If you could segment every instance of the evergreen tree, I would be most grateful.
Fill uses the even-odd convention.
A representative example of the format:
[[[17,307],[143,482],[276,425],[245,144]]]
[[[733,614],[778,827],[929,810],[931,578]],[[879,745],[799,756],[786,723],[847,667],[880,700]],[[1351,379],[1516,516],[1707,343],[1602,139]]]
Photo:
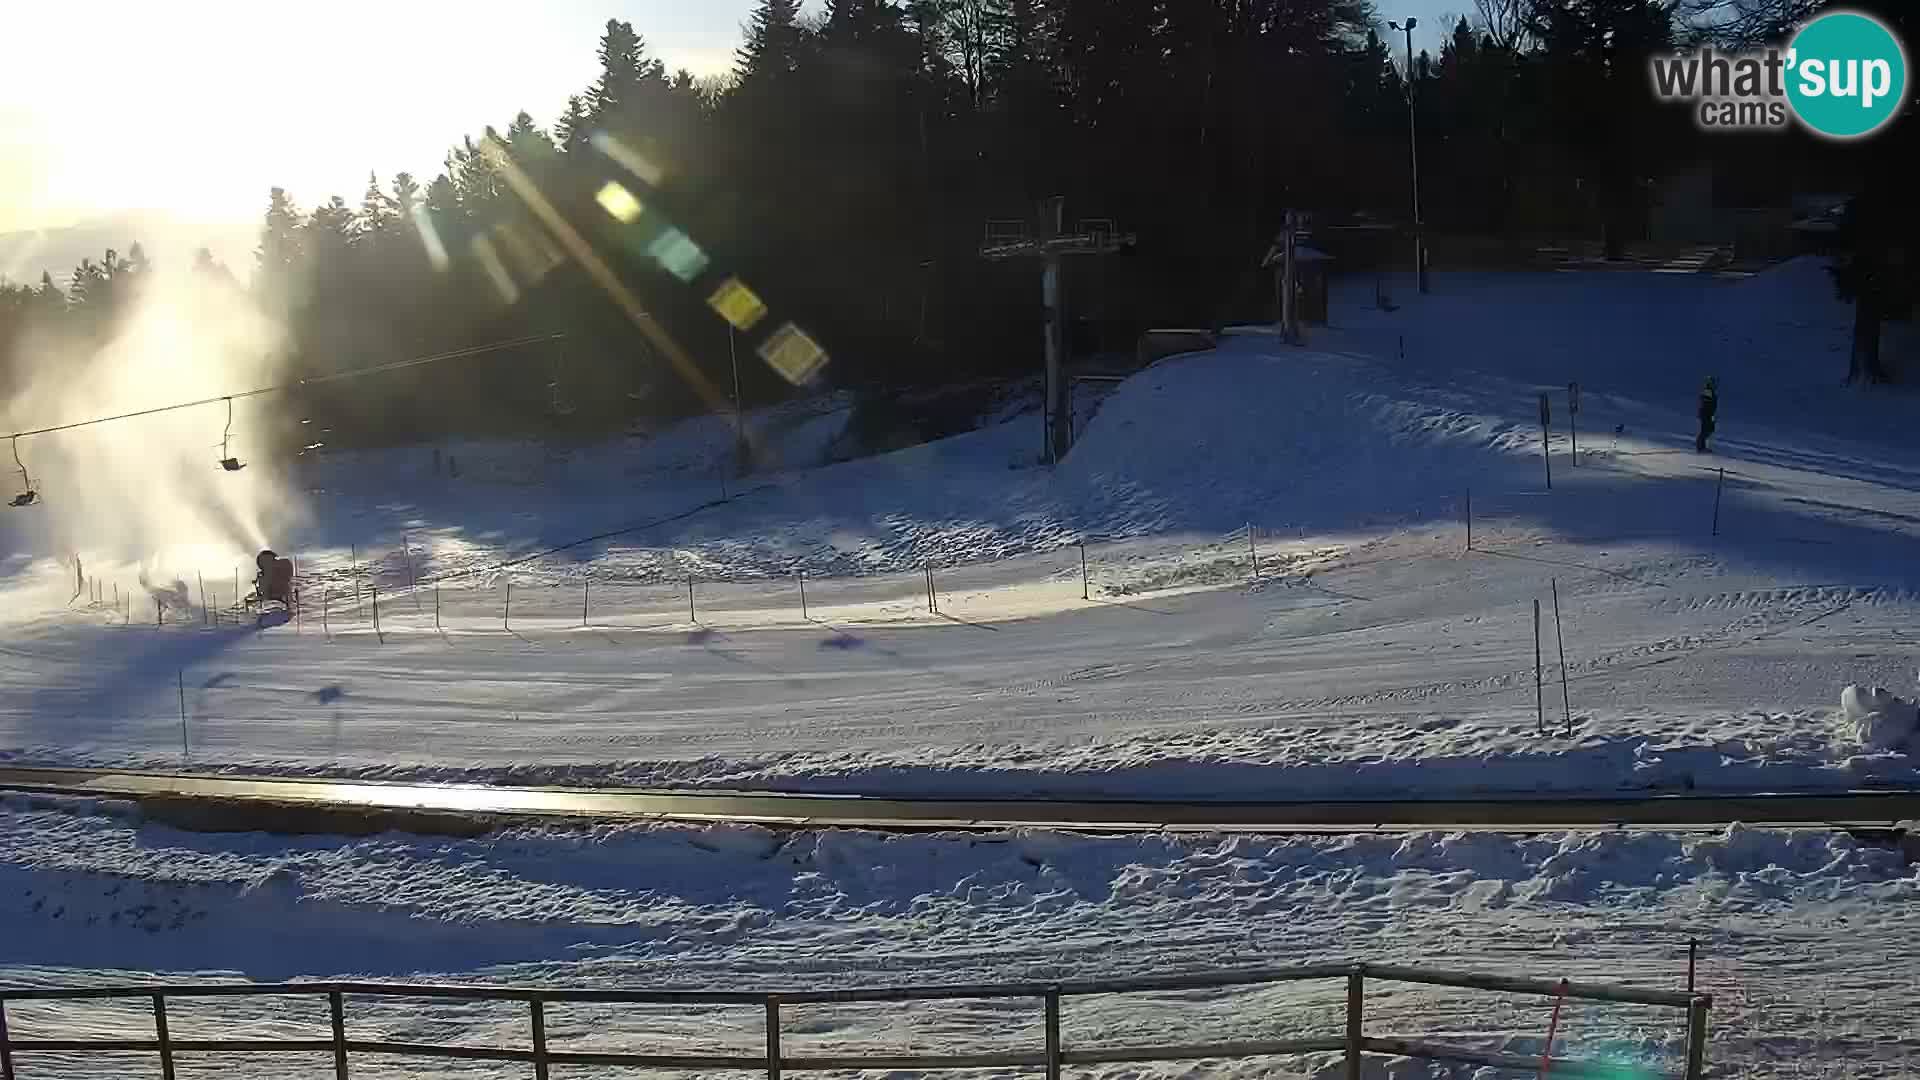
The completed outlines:
[[[586,94],[587,116],[593,127],[630,133],[644,129],[650,117],[662,104],[668,89],[664,66],[660,60],[647,57],[645,41],[629,23],[609,19],[598,47],[602,73]]]
[[[568,99],[567,108],[555,126],[555,139],[561,151],[568,155],[574,155],[586,147],[591,136],[593,124],[585,103],[581,95],[571,95]]]
[[[538,167],[550,162],[556,152],[553,141],[546,132],[537,126],[528,112],[520,111],[510,125],[505,141],[513,160],[523,167]]]
[[[392,199],[380,186],[375,173],[371,172],[352,228],[352,238],[357,244],[376,249],[391,238],[398,224],[399,212]]]
[[[272,310],[282,312],[295,301],[296,277],[303,262],[302,247],[302,223],[299,211],[283,188],[273,187],[271,191],[256,253],[255,287],[268,302]]]
[[[387,198],[402,227],[409,226],[416,207],[420,204],[421,196],[419,185],[410,172],[400,171],[395,174],[392,183],[392,192]]]
[[[736,54],[736,74],[742,88],[780,79],[798,66],[803,31],[798,22],[798,0],[759,0],[743,31],[744,39]]]

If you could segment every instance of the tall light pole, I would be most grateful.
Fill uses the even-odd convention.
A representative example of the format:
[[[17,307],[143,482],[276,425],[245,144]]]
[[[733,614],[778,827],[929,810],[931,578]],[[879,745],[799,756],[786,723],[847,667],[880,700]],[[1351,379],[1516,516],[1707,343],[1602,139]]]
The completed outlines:
[[[1389,21],[1390,29],[1403,30],[1405,34],[1407,57],[1406,72],[1412,183],[1412,208],[1413,214],[1417,288],[1422,295],[1429,292],[1427,259],[1424,246],[1423,223],[1421,214],[1415,96],[1417,74],[1414,67],[1412,35],[1418,21],[1416,17],[1408,17],[1403,24]]]

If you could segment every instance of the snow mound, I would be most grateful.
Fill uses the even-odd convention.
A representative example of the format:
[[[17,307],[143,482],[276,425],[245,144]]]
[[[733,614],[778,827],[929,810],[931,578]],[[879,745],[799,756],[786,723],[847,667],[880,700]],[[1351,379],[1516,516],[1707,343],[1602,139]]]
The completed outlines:
[[[1856,684],[1850,684],[1842,690],[1841,705],[1844,716],[1851,726],[1857,741],[1872,751],[1904,751],[1910,748],[1920,723],[1915,703],[1902,699],[1881,687],[1863,688]]]
[[[1060,470],[1070,481],[1131,492],[1164,506],[1168,517],[1183,527],[1226,529],[1245,524],[1250,514],[1263,524],[1349,524],[1357,519],[1398,520],[1433,513],[1438,491],[1451,500],[1462,476],[1487,469],[1487,451],[1518,450],[1526,435],[1513,425],[1404,386],[1391,372],[1372,362],[1329,353],[1299,351],[1251,336],[1231,338],[1216,352],[1169,359],[1123,383],[1107,400]]]
[[[1723,316],[1748,325],[1766,324],[1844,329],[1851,325],[1851,306],[1838,298],[1829,258],[1818,255],[1803,255],[1788,260],[1733,285],[1718,295]]]

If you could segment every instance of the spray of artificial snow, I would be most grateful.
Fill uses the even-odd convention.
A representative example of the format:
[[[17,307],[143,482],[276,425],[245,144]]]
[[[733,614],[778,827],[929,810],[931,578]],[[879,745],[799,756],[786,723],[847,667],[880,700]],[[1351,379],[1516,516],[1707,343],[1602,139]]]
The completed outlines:
[[[71,568],[76,557],[89,575],[145,587],[154,598],[183,607],[191,596],[186,585],[201,574],[224,583],[237,565],[251,572],[253,553],[300,517],[298,500],[271,459],[267,402],[245,399],[233,403],[232,437],[226,453],[247,462],[241,471],[229,472],[219,465],[229,412],[225,401],[20,439],[17,448],[41,497],[37,505],[11,510],[0,535],[17,554],[59,558]],[[278,325],[260,313],[243,290],[221,276],[159,271],[142,283],[141,299],[104,345],[90,350],[54,341],[29,342],[16,394],[3,407],[7,432],[49,426],[224,395],[272,383],[285,341]]]

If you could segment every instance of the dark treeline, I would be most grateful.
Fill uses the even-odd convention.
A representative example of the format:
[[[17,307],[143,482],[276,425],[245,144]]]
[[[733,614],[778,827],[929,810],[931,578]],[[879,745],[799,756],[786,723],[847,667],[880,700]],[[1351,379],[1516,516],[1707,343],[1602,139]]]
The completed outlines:
[[[436,178],[371,175],[361,195],[304,207],[279,188],[269,198],[250,286],[253,299],[290,328],[290,370],[303,378],[536,333],[564,332],[565,341],[309,388],[291,400],[344,439],[398,441],[458,432],[599,431],[711,407],[732,394],[727,328],[705,301],[728,275],[747,282],[773,313],[737,342],[749,405],[791,390],[752,350],[789,319],[829,350],[828,383],[876,389],[1033,370],[1041,336],[1035,268],[989,263],[977,254],[987,220],[1033,217],[1038,199],[1065,195],[1071,218],[1106,218],[1139,237],[1133,254],[1074,265],[1068,279],[1081,349],[1124,347],[1141,327],[1260,315],[1269,286],[1256,265],[1289,208],[1312,210],[1318,222],[1409,222],[1408,91],[1418,104],[1423,209],[1438,271],[1469,258],[1468,236],[1521,250],[1543,239],[1602,241],[1613,252],[1644,235],[1655,180],[1704,155],[1740,163],[1743,205],[1767,205],[1812,182],[1861,192],[1838,285],[1873,318],[1913,306],[1911,174],[1916,123],[1855,148],[1799,136],[1707,137],[1650,95],[1644,59],[1654,50],[1701,39],[1773,41],[1818,4],[1794,0],[1478,0],[1437,50],[1412,57],[1369,0],[831,0],[803,19],[794,0],[759,0],[727,79],[668,72],[635,26],[610,20],[598,47],[599,75],[546,127],[527,112],[453,148]],[[105,334],[149,268],[136,250],[79,268],[72,285],[0,286],[0,350],[49,320],[71,341]],[[1380,250],[1343,253],[1344,267],[1411,260],[1410,242],[1399,231]],[[610,180],[636,195],[640,217],[622,224],[595,201]],[[602,261],[617,286],[581,261],[555,216]],[[1909,4],[1887,0],[1875,6],[1914,36]],[[648,334],[609,290],[626,292],[659,333]],[[701,377],[675,367],[681,352]]]

